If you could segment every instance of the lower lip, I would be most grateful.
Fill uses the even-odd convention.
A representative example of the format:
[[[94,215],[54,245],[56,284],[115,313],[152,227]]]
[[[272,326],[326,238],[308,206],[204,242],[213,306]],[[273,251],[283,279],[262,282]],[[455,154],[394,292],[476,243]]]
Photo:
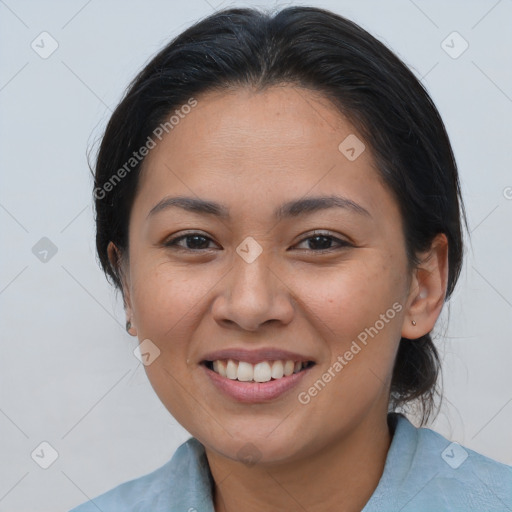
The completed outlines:
[[[230,397],[240,402],[249,403],[256,403],[267,402],[275,399],[297,386],[304,376],[311,368],[306,368],[297,373],[292,374],[288,376],[262,383],[250,382],[243,382],[236,380],[232,380],[224,377],[203,365],[201,365],[215,386]]]

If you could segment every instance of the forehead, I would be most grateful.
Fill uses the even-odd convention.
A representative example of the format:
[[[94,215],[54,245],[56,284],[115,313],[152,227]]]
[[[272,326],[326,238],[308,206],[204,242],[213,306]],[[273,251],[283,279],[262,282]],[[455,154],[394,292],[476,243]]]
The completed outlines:
[[[265,162],[269,165],[276,164],[275,156],[283,163],[284,158],[300,160],[301,155],[306,155],[313,149],[322,150],[326,156],[338,156],[338,145],[347,135],[355,133],[355,129],[336,109],[333,104],[317,92],[288,85],[272,87],[259,91],[247,87],[226,91],[213,91],[198,97],[196,106],[177,123],[159,145],[162,151],[153,151],[149,156],[149,162],[159,153],[173,150],[175,157],[186,157],[189,162],[199,164],[209,160],[211,168],[215,160],[223,159],[223,165],[228,161],[245,160],[243,167],[249,167],[252,159]]]
[[[155,203],[167,194],[183,193],[211,199],[213,195],[220,202],[251,202],[260,206],[277,201],[281,203],[284,196],[294,198],[311,193],[315,195],[331,193],[336,189],[344,195],[363,202],[370,207],[383,201],[379,194],[388,194],[382,185],[370,151],[350,122],[342,116],[330,101],[316,92],[287,85],[258,91],[248,88],[210,92],[196,97],[197,105],[183,114],[145,159],[139,191],[148,204]],[[344,144],[347,139],[359,154],[354,160],[352,153],[346,154]]]

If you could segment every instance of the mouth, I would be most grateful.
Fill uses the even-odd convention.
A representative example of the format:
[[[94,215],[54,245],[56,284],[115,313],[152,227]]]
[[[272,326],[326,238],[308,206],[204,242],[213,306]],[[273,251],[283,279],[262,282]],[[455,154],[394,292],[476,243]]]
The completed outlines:
[[[224,378],[234,381],[250,383],[266,383],[271,381],[282,380],[294,374],[303,372],[315,365],[315,361],[306,361],[289,359],[283,360],[266,360],[260,361],[254,364],[247,361],[232,359],[217,359],[213,360],[205,360],[200,363],[211,371]]]
[[[263,347],[250,350],[244,347],[233,347],[213,351],[202,355],[198,362],[209,385],[212,385],[214,390],[220,391],[222,397],[245,403],[264,403],[281,398],[289,397],[292,390],[297,387],[317,363],[311,356],[274,347]]]
[[[305,359],[296,354],[274,350],[255,352],[235,351],[213,354],[202,361],[199,366],[203,368],[208,381],[221,395],[237,402],[248,404],[264,404],[280,398],[289,397],[292,390],[297,387],[311,369],[316,365],[315,361]]]

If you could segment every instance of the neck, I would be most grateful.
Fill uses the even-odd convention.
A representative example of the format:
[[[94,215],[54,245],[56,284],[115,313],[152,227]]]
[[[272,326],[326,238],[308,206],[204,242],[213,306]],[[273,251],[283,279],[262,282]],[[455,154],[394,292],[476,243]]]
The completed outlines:
[[[352,431],[319,451],[302,459],[286,463],[247,466],[238,461],[233,461],[207,449],[206,452],[215,484],[214,503],[216,512],[226,512],[236,510],[243,510],[247,512],[265,511],[274,512],[285,510],[306,510],[310,512],[324,512],[328,510],[336,510],[342,512],[354,512],[362,510],[376,488],[382,474],[391,439],[385,414],[377,419],[369,418]]]

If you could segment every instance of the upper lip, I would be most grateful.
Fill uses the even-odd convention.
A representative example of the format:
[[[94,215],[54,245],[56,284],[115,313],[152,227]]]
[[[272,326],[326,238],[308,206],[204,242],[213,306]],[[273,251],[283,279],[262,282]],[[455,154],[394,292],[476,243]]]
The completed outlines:
[[[213,351],[205,355],[201,358],[201,362],[210,361],[231,359],[255,364],[263,361],[288,360],[304,362],[312,361],[314,362],[313,358],[296,353],[290,351],[272,348],[263,348],[254,350],[250,350],[241,348],[232,348],[228,349],[225,349]]]

